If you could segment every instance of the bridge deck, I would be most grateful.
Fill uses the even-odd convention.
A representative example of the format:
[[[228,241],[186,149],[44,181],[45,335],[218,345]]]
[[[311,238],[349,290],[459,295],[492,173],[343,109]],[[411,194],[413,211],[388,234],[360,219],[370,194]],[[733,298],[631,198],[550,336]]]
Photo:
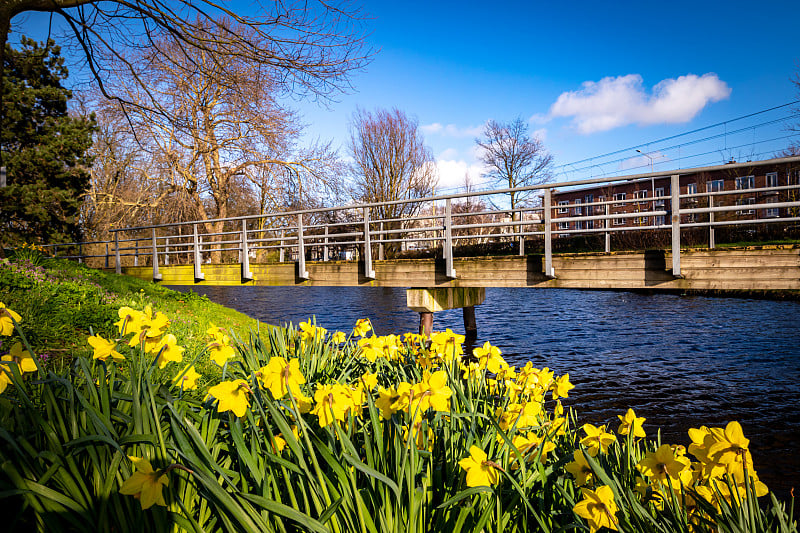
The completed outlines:
[[[160,266],[161,284],[175,285],[364,286],[415,287],[502,287],[680,290],[742,291],[800,291],[800,247],[763,247],[718,250],[682,250],[682,278],[673,277],[670,269],[671,255],[664,251],[573,254],[553,254],[554,280],[544,276],[542,255],[463,258],[454,259],[456,279],[445,277],[444,261],[440,259],[410,259],[374,261],[375,279],[365,277],[363,263],[336,261],[306,263],[309,279],[299,278],[297,263],[251,263],[252,280],[243,280],[240,264],[202,265],[205,280],[195,281],[193,265]],[[144,279],[152,279],[152,268],[148,266],[123,267],[123,273]]]

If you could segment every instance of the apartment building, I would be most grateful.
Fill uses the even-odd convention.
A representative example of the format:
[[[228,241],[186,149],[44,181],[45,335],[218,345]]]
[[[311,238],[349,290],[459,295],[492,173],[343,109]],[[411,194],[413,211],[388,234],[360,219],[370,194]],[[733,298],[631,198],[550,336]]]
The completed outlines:
[[[740,205],[742,208],[714,214],[714,221],[735,220],[761,220],[800,217],[800,209],[796,207],[763,207],[757,209],[751,206],[800,200],[800,188],[785,188],[800,185],[800,163],[789,158],[753,162],[743,167],[708,170],[665,172],[663,176],[637,178],[605,185],[590,186],[566,190],[552,190],[553,231],[578,231],[605,228],[606,220],[581,220],[589,216],[609,215],[608,228],[640,227],[644,229],[663,227],[670,224],[672,207],[671,203],[671,174],[680,173],[680,209],[685,209]],[[685,224],[710,221],[708,213],[687,213],[682,215],[681,222]],[[559,222],[558,218],[568,218],[573,220]]]

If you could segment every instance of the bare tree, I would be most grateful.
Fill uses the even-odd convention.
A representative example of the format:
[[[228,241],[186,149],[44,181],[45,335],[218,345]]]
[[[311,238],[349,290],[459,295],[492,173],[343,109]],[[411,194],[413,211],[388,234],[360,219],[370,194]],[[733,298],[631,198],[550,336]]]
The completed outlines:
[[[2,69],[5,47],[14,17],[25,12],[48,12],[64,21],[69,33],[59,40],[65,47],[71,44],[85,57],[86,68],[104,95],[128,108],[142,107],[169,116],[173,109],[165,105],[158,91],[152,91],[146,65],[130,61],[130,51],[147,50],[159,61],[180,54],[185,61],[174,61],[175,75],[189,79],[201,65],[196,59],[203,56],[202,66],[212,65],[220,78],[237,77],[239,65],[246,64],[255,72],[270,71],[274,77],[270,86],[290,95],[310,95],[324,98],[349,87],[349,73],[364,66],[371,53],[365,49],[362,22],[359,12],[348,4],[338,5],[319,0],[314,2],[254,2],[255,17],[239,14],[226,0],[3,0],[0,4],[0,69]],[[108,81],[120,75],[140,85],[134,99],[130,93],[116,91]]]
[[[480,150],[479,158],[485,167],[485,173],[496,188],[515,188],[536,185],[550,181],[552,177],[550,170],[552,158],[540,139],[529,134],[529,126],[520,117],[509,123],[501,123],[494,120],[488,121],[484,128],[483,137],[475,140]],[[509,192],[510,206],[512,212],[518,207],[523,206],[534,198],[533,191]]]
[[[391,110],[378,109],[374,113],[360,109],[355,112],[350,127],[350,149],[353,161],[351,168],[353,183],[352,195],[354,199],[367,203],[397,200],[411,200],[431,195],[437,181],[435,163],[430,149],[426,147],[417,121],[396,108]],[[420,203],[413,202],[380,206],[376,210],[378,217],[386,219],[395,219],[415,214],[421,207]]]

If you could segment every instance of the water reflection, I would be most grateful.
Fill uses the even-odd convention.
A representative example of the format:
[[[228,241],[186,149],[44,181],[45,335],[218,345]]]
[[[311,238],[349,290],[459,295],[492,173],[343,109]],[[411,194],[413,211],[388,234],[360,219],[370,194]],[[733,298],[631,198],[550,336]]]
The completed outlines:
[[[486,291],[486,303],[476,308],[479,342],[489,340],[500,348],[509,364],[523,364],[528,360],[561,373],[569,372],[575,387],[570,402],[578,409],[581,421],[619,425],[616,416],[631,407],[647,419],[645,427],[653,433],[661,426],[663,439],[688,445],[687,428],[702,425],[723,425],[735,419],[741,422],[755,452],[756,466],[763,480],[784,497],[800,471],[800,456],[794,452],[800,444],[800,344],[800,303],[729,298],[684,297],[673,295],[645,295],[617,292],[493,288]],[[197,291],[208,295],[210,299],[269,323],[298,322],[315,315],[324,328],[350,330],[358,318],[370,317],[378,335],[418,330],[418,315],[406,308],[404,289],[364,287],[196,287]],[[434,330],[448,328],[463,333],[461,310],[436,313]]]

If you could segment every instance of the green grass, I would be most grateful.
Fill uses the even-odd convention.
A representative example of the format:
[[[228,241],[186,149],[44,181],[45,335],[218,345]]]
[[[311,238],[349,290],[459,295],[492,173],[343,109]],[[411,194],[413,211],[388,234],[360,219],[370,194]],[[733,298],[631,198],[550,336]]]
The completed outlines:
[[[118,320],[118,308],[127,306],[140,310],[149,305],[171,317],[171,330],[191,353],[199,352],[208,341],[206,331],[212,323],[242,338],[247,338],[250,329],[258,328],[257,322],[241,313],[214,303],[195,293],[180,293],[146,281],[89,268],[78,263],[31,254],[22,255],[0,260],[0,301],[24,317],[20,327],[36,352],[44,357],[47,364],[57,367],[68,365],[74,356],[91,353],[85,339],[93,333],[112,339],[117,333],[114,322]]]

